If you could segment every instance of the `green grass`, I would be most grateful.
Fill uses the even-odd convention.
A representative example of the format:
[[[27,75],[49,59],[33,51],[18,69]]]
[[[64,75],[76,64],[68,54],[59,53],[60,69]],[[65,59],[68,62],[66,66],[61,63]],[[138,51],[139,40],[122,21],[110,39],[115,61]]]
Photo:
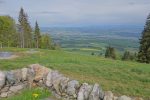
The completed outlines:
[[[17,52],[20,57],[16,58],[17,59],[5,60],[0,60],[0,69],[3,70],[8,70],[12,69],[21,68],[30,64],[38,63],[50,68],[58,70],[65,75],[68,76],[73,79],[76,79],[82,82],[87,82],[92,84],[95,83],[99,83],[106,92],[106,90],[110,90],[113,92],[117,95],[123,94],[131,96],[138,96],[146,98],[150,98],[150,64],[140,64],[142,63],[124,61],[116,60],[106,59],[102,57],[91,56],[85,55],[81,55],[77,53],[73,53],[62,51],[48,50],[44,50],[40,49],[38,53],[34,54],[27,54],[25,51],[29,50],[27,49],[5,48],[5,51],[10,51]],[[3,50],[0,51],[4,51],[4,48]]]
[[[49,91],[42,88],[36,88],[32,89],[28,90],[29,89],[24,90],[19,94],[15,96],[5,99],[2,100],[38,100],[42,99],[47,98],[52,95],[50,91],[49,93]],[[37,96],[38,97],[35,96],[36,94]]]

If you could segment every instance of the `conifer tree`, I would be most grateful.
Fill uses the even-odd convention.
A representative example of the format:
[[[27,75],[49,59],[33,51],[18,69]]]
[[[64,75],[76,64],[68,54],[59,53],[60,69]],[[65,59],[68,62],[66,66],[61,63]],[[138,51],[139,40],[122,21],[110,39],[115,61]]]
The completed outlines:
[[[21,37],[20,42],[20,47],[22,48],[27,47],[31,47],[32,45],[32,32],[31,34],[32,30],[32,29],[29,22],[28,21],[28,17],[26,13],[25,13],[23,8],[22,7],[19,13],[19,18],[18,19],[20,27],[20,39]]]
[[[122,59],[123,60],[130,60],[130,52],[129,51],[125,51],[123,56]]]
[[[147,18],[146,23],[144,29],[142,33],[142,36],[140,40],[140,46],[138,54],[138,61],[142,63],[150,63],[150,13]]]
[[[34,37],[35,43],[35,47],[38,48],[40,47],[41,42],[41,38],[40,29],[38,24],[36,20],[35,26]]]
[[[44,49],[51,49],[51,39],[49,35],[47,34],[43,34],[41,37],[41,48]]]
[[[105,58],[109,58],[116,59],[116,55],[115,50],[113,47],[108,46],[105,53]]]

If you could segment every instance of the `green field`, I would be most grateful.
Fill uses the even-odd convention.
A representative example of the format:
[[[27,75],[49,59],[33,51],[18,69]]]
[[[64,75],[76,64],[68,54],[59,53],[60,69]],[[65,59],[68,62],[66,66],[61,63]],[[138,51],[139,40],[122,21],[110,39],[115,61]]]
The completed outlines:
[[[150,98],[150,65],[148,64],[140,64],[142,63],[124,61],[107,59],[101,57],[86,55],[81,55],[77,53],[73,53],[60,50],[41,50],[43,49],[38,50],[39,52],[32,54],[27,53],[28,49],[4,48],[6,49],[1,49],[0,51],[9,51],[16,52],[16,53],[19,57],[14,59],[8,60],[0,60],[0,69],[3,70],[8,70],[12,69],[21,68],[30,64],[38,63],[50,68],[58,70],[65,75],[73,79],[76,79],[82,82],[87,82],[93,84],[93,83],[97,83],[101,84],[102,88],[106,91],[106,90],[110,90],[117,95],[126,94],[124,95],[134,96],[138,96],[146,98]]]

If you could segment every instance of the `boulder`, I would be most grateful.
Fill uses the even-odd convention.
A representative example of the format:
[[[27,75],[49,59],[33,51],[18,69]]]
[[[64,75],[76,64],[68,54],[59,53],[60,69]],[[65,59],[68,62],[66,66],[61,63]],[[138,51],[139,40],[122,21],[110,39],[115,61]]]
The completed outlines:
[[[28,84],[30,88],[33,86],[34,86],[33,79],[34,81],[35,74],[34,70],[32,68],[28,68],[27,72],[27,76]]]
[[[119,99],[116,100],[131,100],[131,98],[127,96],[124,95],[117,98]]]
[[[114,98],[113,93],[110,91],[106,91],[105,93],[104,100],[113,100]]]
[[[47,87],[51,87],[52,85],[52,76],[51,71],[50,71],[47,76],[46,78],[46,82],[45,83]]]
[[[62,77],[60,81],[60,89],[61,95],[64,95],[62,96],[66,95],[67,89],[67,85],[69,80],[70,79],[66,77]]]
[[[37,81],[41,80],[42,79],[47,76],[47,74],[52,70],[50,69],[45,67],[38,64],[31,64],[33,65],[29,65],[29,69],[30,67],[35,73],[35,75],[34,80]]]
[[[51,79],[53,88],[55,89],[57,94],[61,95],[60,90],[59,92],[60,88],[60,82],[62,78],[62,75],[57,72],[59,71],[52,71],[51,76],[52,74],[52,78]]]
[[[6,73],[6,78],[9,85],[11,85],[15,84],[16,80],[14,73],[11,71],[10,71]]]
[[[75,98],[77,97],[77,93],[79,86],[79,82],[75,80],[71,80],[73,81],[68,82],[67,89],[67,94],[72,97]]]
[[[21,85],[11,86],[9,90],[14,93],[16,93],[23,89],[24,87],[25,89],[25,85],[23,84],[19,84]]]
[[[22,81],[26,81],[27,80],[28,68],[23,68],[21,69]]]
[[[102,91],[102,90],[99,85],[100,84],[95,84],[91,93],[89,96],[89,100],[103,100],[104,94]]]
[[[22,73],[21,69],[16,69],[18,70],[12,70],[12,72],[14,75],[15,81],[16,79],[15,83],[19,83],[22,79]]]
[[[92,86],[87,84],[88,83],[83,83],[79,90],[77,100],[88,100],[90,92],[92,91]]]
[[[6,77],[5,73],[1,71],[0,72],[0,89],[5,85]]]

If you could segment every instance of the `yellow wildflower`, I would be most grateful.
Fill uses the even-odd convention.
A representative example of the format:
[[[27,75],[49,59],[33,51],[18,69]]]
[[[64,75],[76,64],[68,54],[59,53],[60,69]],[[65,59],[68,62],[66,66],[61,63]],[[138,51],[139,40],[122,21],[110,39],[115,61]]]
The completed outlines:
[[[36,93],[35,93],[31,94],[34,95],[32,96],[36,98],[40,95]]]

